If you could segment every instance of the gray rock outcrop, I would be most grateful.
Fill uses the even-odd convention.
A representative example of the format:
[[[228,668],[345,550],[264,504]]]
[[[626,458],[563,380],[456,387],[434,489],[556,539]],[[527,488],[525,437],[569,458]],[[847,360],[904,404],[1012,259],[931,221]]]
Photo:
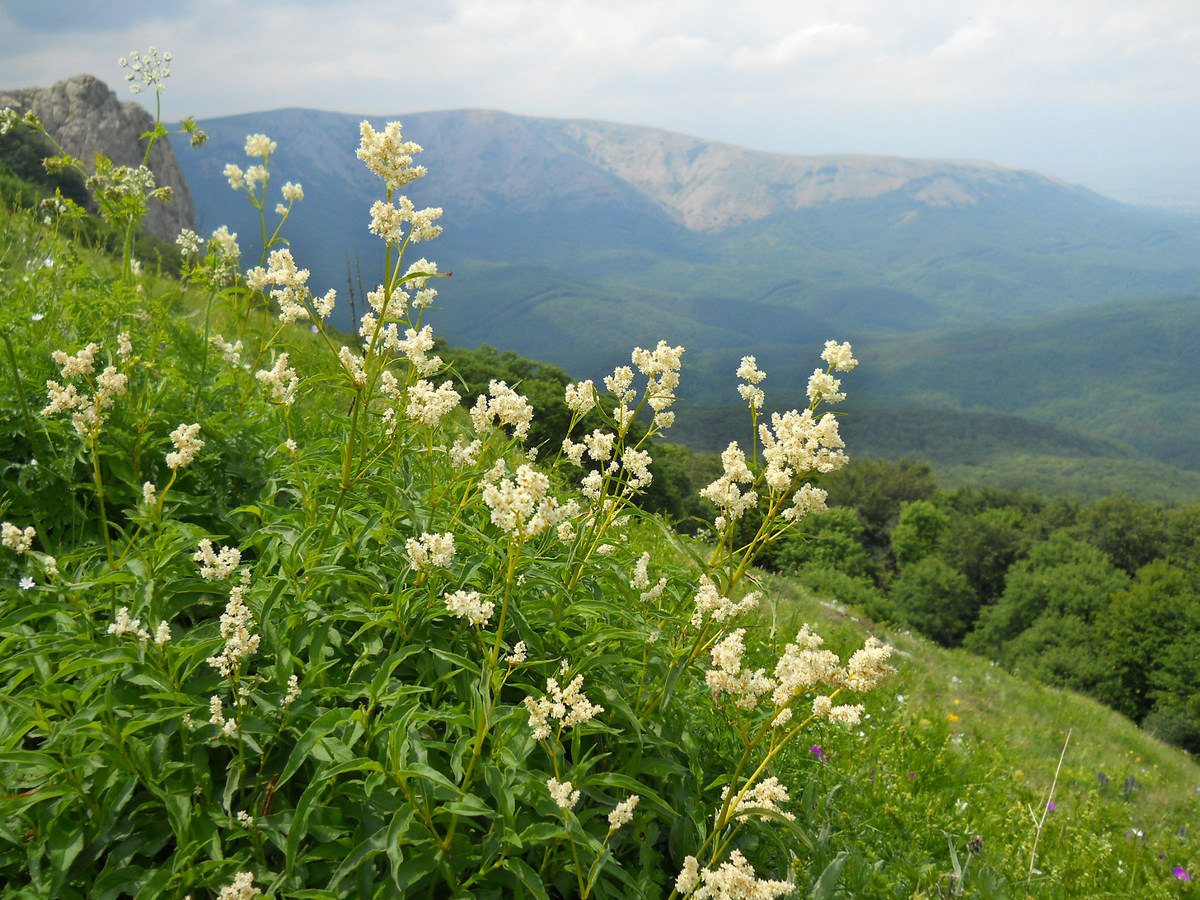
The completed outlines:
[[[69,153],[79,158],[91,171],[96,153],[102,153],[116,164],[135,167],[141,165],[145,154],[145,141],[140,136],[153,129],[154,119],[145,108],[134,102],[121,103],[105,83],[90,75],[79,75],[57,83],[49,88],[33,88],[0,92],[0,108],[11,107],[21,113],[31,110],[40,118],[49,134]],[[165,241],[172,242],[182,228],[195,229],[195,211],[191,194],[170,141],[161,138],[155,145],[147,163],[159,186],[169,185],[174,193],[169,203],[151,200],[143,225],[148,232]]]

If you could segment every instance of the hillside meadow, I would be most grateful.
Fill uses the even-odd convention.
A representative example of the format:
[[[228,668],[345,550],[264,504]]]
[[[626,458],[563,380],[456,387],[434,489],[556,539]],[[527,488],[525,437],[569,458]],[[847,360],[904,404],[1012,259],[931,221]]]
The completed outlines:
[[[444,276],[414,245],[437,238],[437,214],[401,200],[417,152],[393,126],[362,129],[362,159],[381,179],[372,219],[386,250],[368,320],[351,336],[326,323],[336,298],[313,295],[280,238],[303,188],[270,181],[271,138],[252,134],[228,179],[262,212],[262,258],[242,259],[235,234],[184,237],[180,278],[166,277],[134,254],[138,202],[108,203],[102,224],[58,198],[25,210],[30,188],[3,179],[0,282],[4,351],[0,585],[0,884],[10,897],[999,897],[1189,897],[1196,868],[1200,766],[1091,700],[1025,682],[980,659],[871,620],[826,594],[753,568],[755,559],[824,511],[823,479],[846,465],[836,419],[824,413],[858,377],[849,344],[814,344],[808,404],[747,434],[703,492],[720,515],[695,539],[642,506],[673,410],[683,349],[666,341],[617,360],[604,386],[573,381],[535,410],[517,385],[491,378],[483,396],[461,396],[464,379],[440,358],[431,333]],[[138,173],[113,173],[106,197],[147,201]],[[762,406],[753,360],[738,371],[749,424]],[[529,444],[540,418],[565,420],[567,440],[558,447]]]

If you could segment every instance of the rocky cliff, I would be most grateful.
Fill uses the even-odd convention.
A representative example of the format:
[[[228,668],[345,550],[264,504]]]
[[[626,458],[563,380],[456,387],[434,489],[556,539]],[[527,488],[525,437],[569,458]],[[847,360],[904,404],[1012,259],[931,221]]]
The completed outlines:
[[[96,153],[102,153],[118,165],[139,166],[145,154],[145,143],[141,136],[154,127],[153,118],[145,108],[133,102],[121,103],[107,85],[92,75],[79,75],[49,87],[0,92],[0,108],[11,107],[21,113],[31,110],[39,116],[51,136],[69,153],[81,159],[90,168]],[[182,228],[195,228],[195,211],[191,194],[171,143],[161,139],[151,152],[148,164],[160,186],[169,185],[173,191],[171,202],[166,204],[152,200],[143,224],[146,230],[160,239],[172,242]]]

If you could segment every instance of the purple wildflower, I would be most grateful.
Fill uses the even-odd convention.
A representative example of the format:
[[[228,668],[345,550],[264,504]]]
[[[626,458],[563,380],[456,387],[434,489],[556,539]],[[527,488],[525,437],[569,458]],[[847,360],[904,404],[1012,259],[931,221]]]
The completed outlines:
[[[819,745],[813,745],[809,748],[819,762],[827,762],[827,759]]]
[[[1056,811],[1056,804],[1051,801],[1047,801],[1047,810],[1052,811]]]
[[[1176,866],[1172,868],[1172,872],[1176,879],[1182,881],[1191,881],[1191,876],[1183,866]]]

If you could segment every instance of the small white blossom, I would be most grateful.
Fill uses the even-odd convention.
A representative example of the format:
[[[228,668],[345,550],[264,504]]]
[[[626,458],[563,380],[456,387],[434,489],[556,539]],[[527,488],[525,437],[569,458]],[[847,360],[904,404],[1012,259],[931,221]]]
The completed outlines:
[[[524,663],[527,657],[527,650],[525,642],[522,640],[517,643],[510,654],[505,657],[505,661],[512,665],[516,665]]]
[[[640,799],[639,795],[631,794],[626,800],[619,803],[610,813],[608,817],[610,830],[615,830],[632,821],[634,811]]]
[[[36,536],[36,531],[33,526],[27,526],[23,530],[9,522],[0,523],[0,543],[20,554],[27,554],[31,548],[33,540]]]
[[[180,425],[170,435],[176,450],[166,455],[166,465],[174,470],[189,464],[194,460],[196,454],[206,443],[197,437],[201,427],[197,422],[190,425]]]
[[[413,568],[419,570],[434,567],[448,568],[452,562],[455,551],[454,534],[448,533],[433,534],[426,532],[419,538],[407,538],[406,549]]]
[[[283,708],[287,708],[299,697],[301,690],[298,677],[295,673],[289,677],[288,684],[288,690],[281,704]]]
[[[580,799],[581,791],[574,789],[570,781],[560,782],[555,778],[551,777],[547,782],[550,793],[558,806],[565,811],[572,809]]]
[[[448,610],[458,618],[466,617],[472,625],[482,626],[488,623],[494,611],[494,602],[490,600],[483,600],[480,594],[475,591],[459,590],[445,596],[445,602]]]
[[[251,870],[247,872],[239,872],[231,884],[221,889],[216,900],[249,900],[262,894],[261,890],[253,885],[254,874]]]

